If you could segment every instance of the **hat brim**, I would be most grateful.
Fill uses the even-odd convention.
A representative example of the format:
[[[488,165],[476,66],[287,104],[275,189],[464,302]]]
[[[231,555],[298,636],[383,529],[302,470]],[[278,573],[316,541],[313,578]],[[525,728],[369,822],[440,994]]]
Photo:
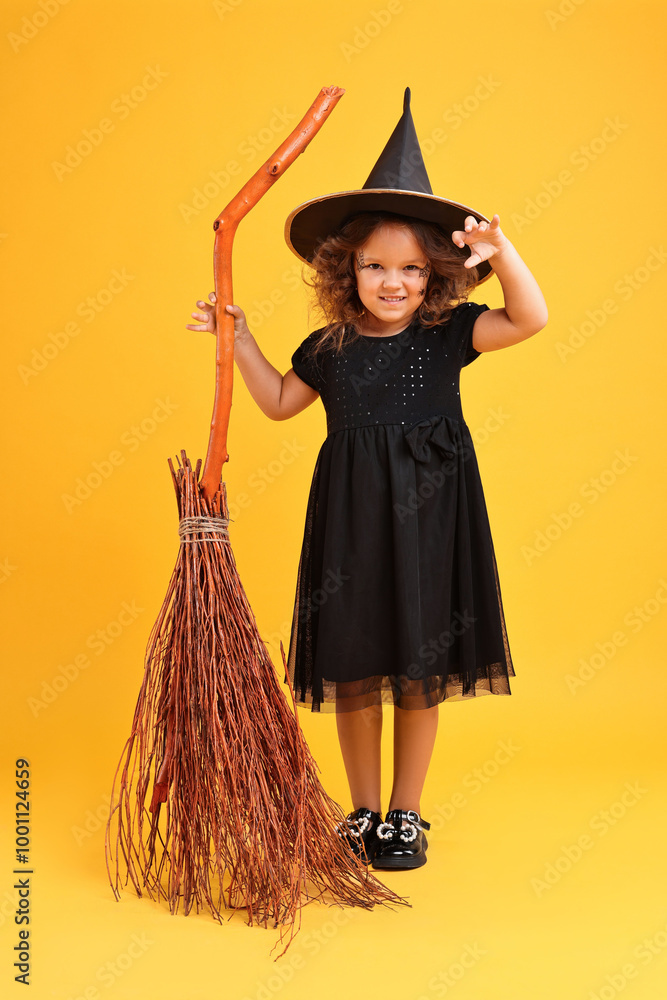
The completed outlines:
[[[368,189],[338,192],[307,201],[296,207],[287,218],[285,226],[285,239],[292,252],[305,263],[311,263],[318,243],[342,226],[349,216],[363,211],[386,211],[438,224],[450,239],[452,231],[464,229],[464,220],[470,214],[478,220],[490,222],[484,215],[465,205],[433,195],[390,189]],[[488,279],[494,271],[488,261],[483,261],[476,265],[479,276],[478,284]],[[469,249],[464,250],[452,243],[452,247],[464,262],[470,255]]]

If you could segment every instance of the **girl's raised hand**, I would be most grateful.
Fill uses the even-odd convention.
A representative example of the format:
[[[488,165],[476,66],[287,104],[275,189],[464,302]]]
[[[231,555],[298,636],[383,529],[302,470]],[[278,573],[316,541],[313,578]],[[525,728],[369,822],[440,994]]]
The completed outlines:
[[[470,215],[465,218],[465,231],[454,231],[451,238],[455,245],[461,247],[467,244],[471,247],[471,255],[464,263],[465,268],[470,268],[502,251],[509,242],[500,229],[498,213],[494,215],[490,223],[483,221],[478,223],[474,217]]]
[[[186,324],[188,330],[209,332],[215,334],[217,328],[215,311],[216,297],[213,291],[209,296],[210,304],[202,300],[197,300],[197,306],[204,310],[204,312],[192,312],[192,317],[201,321],[199,324]],[[235,344],[250,334],[244,312],[240,307],[233,305],[227,305],[226,310],[233,315],[234,319]]]

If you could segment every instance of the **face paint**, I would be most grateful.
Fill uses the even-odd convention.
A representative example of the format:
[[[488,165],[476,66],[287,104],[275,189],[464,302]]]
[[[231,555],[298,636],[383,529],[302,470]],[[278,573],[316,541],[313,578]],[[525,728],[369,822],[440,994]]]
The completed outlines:
[[[428,268],[429,261],[410,230],[402,226],[379,226],[362,246],[353,252],[353,257],[358,296],[366,312],[362,326],[365,333],[388,336],[405,328],[410,321],[416,309],[424,303],[427,280],[419,273]],[[419,260],[424,261],[424,265],[418,264]]]

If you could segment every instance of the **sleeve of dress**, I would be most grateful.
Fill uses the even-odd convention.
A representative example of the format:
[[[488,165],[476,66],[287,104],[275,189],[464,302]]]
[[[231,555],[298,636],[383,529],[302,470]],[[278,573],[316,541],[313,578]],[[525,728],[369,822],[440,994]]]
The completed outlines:
[[[479,357],[481,352],[475,350],[472,345],[472,334],[474,325],[477,318],[481,313],[489,309],[488,305],[466,301],[458,305],[452,312],[450,321],[451,327],[451,334],[454,346],[457,351],[461,361],[461,367],[465,367]]]
[[[314,340],[314,334],[311,334],[300,344],[291,357],[292,366],[298,377],[317,392],[321,392],[324,381],[320,363],[317,358],[312,356],[312,348]]]

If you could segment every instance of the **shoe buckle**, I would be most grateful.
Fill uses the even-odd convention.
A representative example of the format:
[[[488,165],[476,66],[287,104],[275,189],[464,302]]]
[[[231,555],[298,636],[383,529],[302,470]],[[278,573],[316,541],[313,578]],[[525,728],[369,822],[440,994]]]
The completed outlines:
[[[420,817],[419,813],[413,810],[406,811],[406,818],[411,822],[417,825],[421,829],[430,829],[430,823],[427,822]]]

